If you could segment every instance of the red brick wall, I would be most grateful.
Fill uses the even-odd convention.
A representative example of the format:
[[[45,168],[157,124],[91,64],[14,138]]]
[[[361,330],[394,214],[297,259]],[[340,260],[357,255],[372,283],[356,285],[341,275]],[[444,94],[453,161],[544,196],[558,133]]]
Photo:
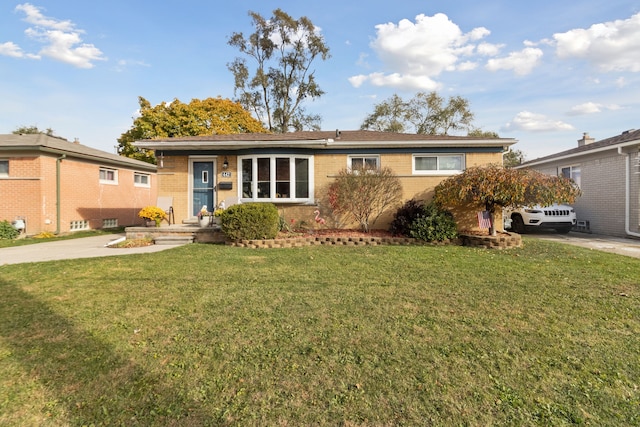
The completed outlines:
[[[119,226],[135,225],[142,222],[136,215],[144,206],[156,204],[157,190],[155,173],[150,174],[150,187],[134,187],[134,170],[107,166],[118,171],[118,184],[114,185],[100,183],[99,176],[100,164],[67,157],[60,162],[60,232],[70,231],[71,221],[88,221],[89,228],[96,229],[103,228],[103,219],[116,219]],[[57,228],[56,169],[56,156],[36,156],[9,157],[9,177],[0,179],[0,220],[13,220],[20,216],[25,218],[27,225],[27,234],[36,234],[43,231],[55,232]]]

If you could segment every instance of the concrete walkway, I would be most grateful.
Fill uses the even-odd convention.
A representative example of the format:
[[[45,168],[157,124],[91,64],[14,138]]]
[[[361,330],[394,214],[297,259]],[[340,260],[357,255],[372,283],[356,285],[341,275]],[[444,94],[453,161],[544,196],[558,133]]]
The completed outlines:
[[[601,235],[576,232],[571,232],[567,234],[560,234],[553,232],[546,233],[538,232],[533,232],[522,236],[558,242],[617,254],[636,258],[640,258],[640,239],[626,238],[620,238]]]
[[[0,267],[4,265],[67,259],[100,257],[157,252],[176,247],[182,245],[152,245],[143,247],[131,248],[113,248],[105,246],[110,242],[126,235],[124,234],[113,234],[41,243],[5,248],[0,248]]]

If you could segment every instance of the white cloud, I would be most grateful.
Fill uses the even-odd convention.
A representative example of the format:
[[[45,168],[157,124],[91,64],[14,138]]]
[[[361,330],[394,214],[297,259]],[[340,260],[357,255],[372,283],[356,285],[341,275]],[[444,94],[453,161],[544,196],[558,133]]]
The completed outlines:
[[[603,72],[616,71],[623,71],[640,72],[640,63],[637,59],[640,55],[640,12],[625,20],[617,20],[593,25],[587,29],[575,29],[562,33],[557,33],[553,35],[556,45],[556,54],[563,59],[577,58],[584,59],[590,62]]]
[[[41,58],[37,55],[25,53],[22,50],[19,46],[12,42],[6,42],[1,44],[0,45],[0,55],[8,56],[16,58],[25,58],[38,59]]]
[[[396,23],[381,24],[376,26],[377,35],[370,45],[383,63],[386,73],[378,72],[367,75],[352,76],[349,80],[353,86],[358,87],[367,81],[374,85],[419,90],[435,90],[440,85],[432,79],[445,71],[466,71],[475,67],[474,62],[463,59],[478,54],[486,55],[498,50],[500,46],[483,43],[481,50],[477,50],[475,42],[489,35],[490,31],[482,26],[465,33],[444,14],[440,13],[431,17],[423,14],[417,15],[414,22],[404,19]]]
[[[483,42],[484,43],[480,43],[477,47],[477,51],[480,55],[487,56],[493,56],[497,55],[504,46],[504,44],[494,44]]]
[[[101,50],[92,44],[82,43],[81,35],[84,31],[76,28],[71,21],[46,17],[41,13],[41,9],[28,3],[17,5],[15,10],[26,14],[24,21],[34,26],[24,30],[27,36],[43,44],[42,48],[37,54],[23,53],[21,48],[11,41],[0,45],[0,54],[20,58],[26,57],[36,59],[45,56],[81,68],[94,68],[94,61],[106,60]]]
[[[534,113],[527,111],[519,112],[513,119],[500,130],[505,132],[510,131],[543,132],[564,131],[575,130],[574,126],[558,120],[554,120],[544,115]]]
[[[507,57],[491,59],[487,61],[486,68],[491,71],[506,70],[513,70],[518,75],[528,75],[539,64],[543,54],[541,49],[530,47],[525,47],[524,49],[518,52],[512,52]]]
[[[580,104],[573,107],[571,109],[567,114],[570,115],[581,115],[592,114],[602,112],[602,110],[618,110],[622,108],[618,105],[614,104],[606,105],[598,103],[590,102],[585,102],[587,103]]]

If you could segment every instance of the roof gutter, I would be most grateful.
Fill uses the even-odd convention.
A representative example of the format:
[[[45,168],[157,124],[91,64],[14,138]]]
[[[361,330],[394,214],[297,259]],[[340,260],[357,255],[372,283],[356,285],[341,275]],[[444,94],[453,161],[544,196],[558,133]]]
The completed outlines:
[[[533,160],[514,167],[516,169],[524,168],[561,160],[565,160],[584,155],[606,151],[614,149],[617,146],[610,146],[603,147],[596,149],[587,150],[556,157],[545,157],[538,160]],[[636,140],[625,142],[627,143],[621,143],[617,145],[618,151],[619,153],[622,148],[639,144],[639,142],[636,138]]]

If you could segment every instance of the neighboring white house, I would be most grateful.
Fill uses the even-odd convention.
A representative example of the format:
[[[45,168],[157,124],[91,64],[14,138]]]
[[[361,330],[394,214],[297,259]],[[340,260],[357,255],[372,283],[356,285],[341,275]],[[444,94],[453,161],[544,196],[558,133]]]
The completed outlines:
[[[574,205],[576,211],[578,223],[577,229],[607,235],[625,237],[640,237],[640,130],[627,130],[619,135],[598,141],[584,133],[583,138],[578,141],[578,147],[523,163],[517,168],[529,168],[553,175],[562,175],[573,179],[581,189],[582,195]]]

